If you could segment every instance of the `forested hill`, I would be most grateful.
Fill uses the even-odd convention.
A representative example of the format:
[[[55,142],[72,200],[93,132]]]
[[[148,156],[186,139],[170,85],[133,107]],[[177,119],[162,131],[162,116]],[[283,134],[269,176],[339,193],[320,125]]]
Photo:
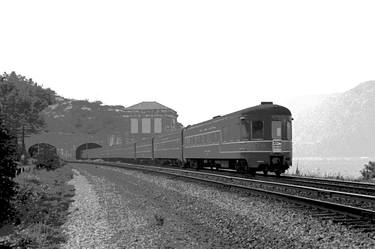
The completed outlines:
[[[0,110],[1,118],[6,120],[6,124],[10,129],[11,127],[20,139],[23,128],[25,131],[25,135],[42,132],[65,133],[74,133],[91,134],[111,132],[119,133],[126,127],[124,115],[124,106],[112,106],[102,105],[101,101],[91,102],[84,100],[74,100],[61,97],[55,94],[53,90],[44,88],[36,83],[30,78],[12,72],[0,75]]]
[[[57,96],[55,104],[50,106],[43,111],[43,115],[48,125],[48,130],[51,132],[78,133],[94,134],[108,132],[121,132],[126,126],[125,121],[127,120],[123,117],[124,113],[125,107],[121,106],[114,106],[102,105],[101,101],[91,102],[84,100],[75,100],[58,97]]]
[[[50,89],[46,89],[39,85],[30,78],[30,79],[13,72],[9,74],[5,73],[0,76],[0,113],[2,122],[12,134],[23,138],[25,134],[35,133],[44,129],[46,125],[40,113],[44,109],[49,105],[53,104],[55,100],[55,92]]]
[[[356,87],[343,93],[321,96],[311,96],[308,98],[299,98],[289,102],[288,105],[292,111],[294,119],[294,156],[336,156],[340,157],[361,156],[375,156],[375,81],[369,81],[360,84]]]

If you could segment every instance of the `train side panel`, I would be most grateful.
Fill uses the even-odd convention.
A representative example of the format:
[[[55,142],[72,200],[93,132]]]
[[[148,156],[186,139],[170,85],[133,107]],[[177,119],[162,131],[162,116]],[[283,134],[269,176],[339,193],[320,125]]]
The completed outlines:
[[[172,133],[166,135],[158,136],[154,138],[154,156],[155,160],[159,161],[170,160],[177,161],[181,162],[182,150],[181,131],[179,130]]]
[[[147,139],[141,140],[141,141],[136,143],[136,159],[139,160],[151,160],[153,157],[152,152],[153,154],[153,150],[152,146],[153,146],[151,137]]]

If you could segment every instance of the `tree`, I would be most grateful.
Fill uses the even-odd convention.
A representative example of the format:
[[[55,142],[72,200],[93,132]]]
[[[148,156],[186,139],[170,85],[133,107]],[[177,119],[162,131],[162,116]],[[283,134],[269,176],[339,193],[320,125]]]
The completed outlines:
[[[0,114],[0,162],[0,220],[0,224],[7,220],[10,216],[11,212],[11,203],[12,198],[15,194],[15,184],[12,178],[16,177],[15,176],[16,170],[16,142],[15,138],[11,135],[9,131],[4,125],[2,121],[4,116]]]
[[[24,139],[26,135],[38,132],[45,127],[45,123],[43,119],[40,115],[41,111],[49,105],[53,104],[55,99],[55,92],[50,89],[45,89],[35,83],[32,79],[28,79],[22,75],[18,75],[14,72],[9,74],[5,73],[0,77],[0,106],[2,107],[2,111],[5,115],[4,122],[12,134],[14,134],[17,138],[21,138],[22,143],[21,152],[23,155],[25,152]]]
[[[361,169],[361,173],[363,177],[363,178],[367,180],[375,178],[375,162],[373,162],[369,161],[369,163],[364,165],[365,167],[362,171]]]
[[[43,168],[49,170],[53,170],[59,168],[61,165],[60,159],[55,150],[50,150],[52,149],[45,148],[44,150],[38,153],[36,163],[35,163],[37,168]]]

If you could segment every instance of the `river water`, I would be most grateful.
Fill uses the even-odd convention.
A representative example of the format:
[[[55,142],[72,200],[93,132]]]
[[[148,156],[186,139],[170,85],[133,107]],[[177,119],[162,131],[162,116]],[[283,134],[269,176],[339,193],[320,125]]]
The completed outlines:
[[[293,166],[289,169],[287,173],[294,174],[298,165],[298,169],[302,175],[317,176],[333,176],[331,177],[341,176],[352,179],[358,178],[361,176],[360,172],[369,161],[375,161],[375,156],[371,157],[330,157],[326,158],[320,157],[297,157],[293,158]]]

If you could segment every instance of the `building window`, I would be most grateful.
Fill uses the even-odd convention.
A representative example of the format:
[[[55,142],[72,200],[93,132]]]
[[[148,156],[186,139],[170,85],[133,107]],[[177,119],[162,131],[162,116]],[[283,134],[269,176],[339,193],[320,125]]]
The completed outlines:
[[[264,126],[263,121],[252,121],[252,138],[255,139],[264,139]]]
[[[131,133],[133,134],[138,133],[138,119],[134,118],[131,118]]]
[[[111,135],[109,136],[109,140],[108,144],[109,146],[113,146],[115,143],[115,135]]]
[[[154,118],[154,133],[161,133],[162,131],[162,119],[160,118]]]
[[[123,137],[119,136],[117,137],[116,138],[116,143],[117,145],[122,144],[122,138]]]
[[[142,133],[151,133],[151,119],[149,118],[142,118]]]

